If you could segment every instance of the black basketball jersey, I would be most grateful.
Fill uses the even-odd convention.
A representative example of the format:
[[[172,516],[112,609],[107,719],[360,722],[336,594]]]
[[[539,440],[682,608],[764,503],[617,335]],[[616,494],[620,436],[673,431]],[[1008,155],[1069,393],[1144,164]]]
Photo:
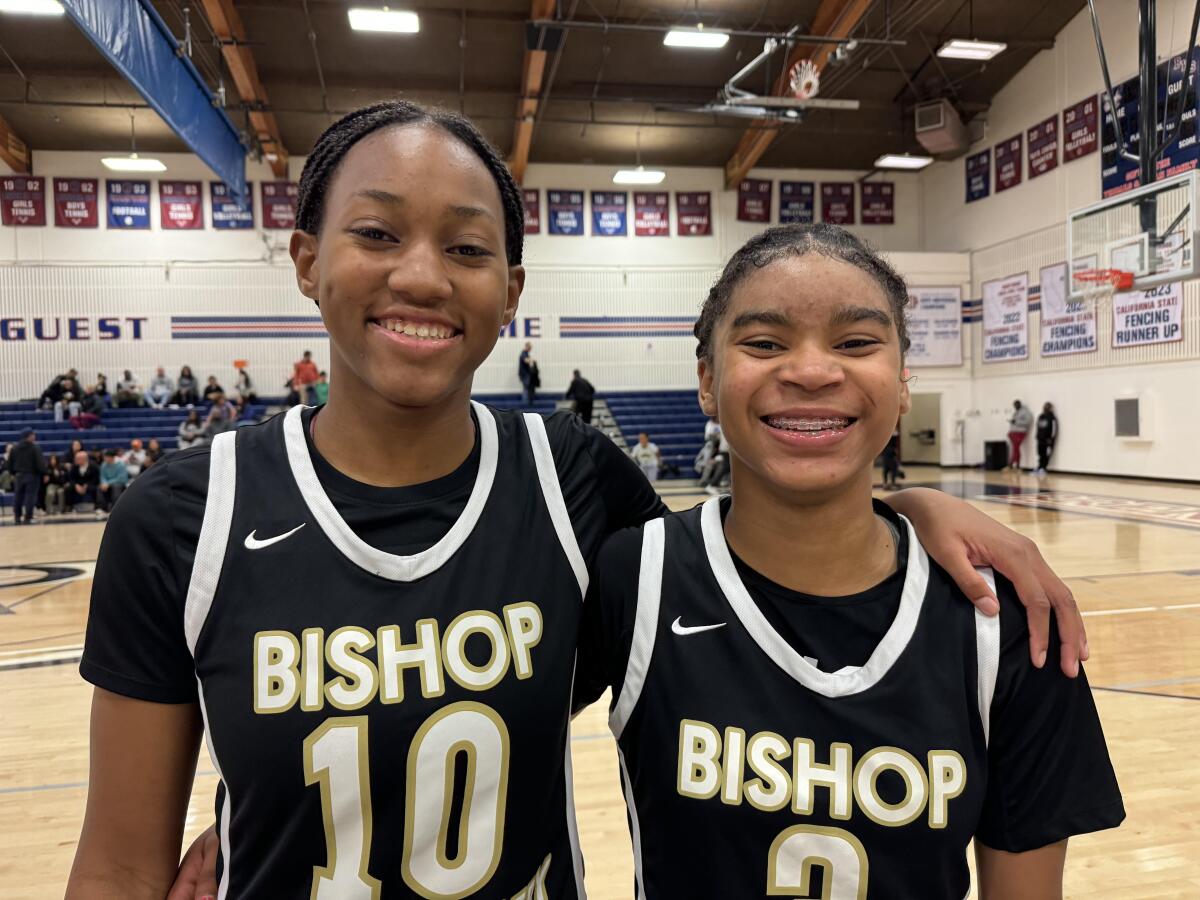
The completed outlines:
[[[305,441],[300,407],[259,426],[219,435],[212,445],[207,505],[186,601],[185,632],[195,663],[209,752],[221,778],[217,801],[220,898],[520,898],[526,900],[584,896],[571,790],[568,721],[578,618],[588,575],[563,502],[542,418],[498,412],[473,404],[480,435],[480,459],[474,488],[458,520],[435,546],[409,557],[385,553],[360,540],[340,516],[318,480]],[[513,555],[514,534],[531,552]]]
[[[931,564],[906,519],[908,555],[896,618],[864,664],[825,673],[798,652],[778,633],[746,590],[724,537],[719,498],[699,508],[644,525],[634,633],[625,676],[615,696],[609,724],[616,737],[634,847],[638,896],[655,900],[674,898],[822,897],[831,900],[963,898],[970,888],[965,852],[980,816],[987,784],[989,709],[996,682],[1000,635],[998,618],[985,618],[956,594],[947,576]]]

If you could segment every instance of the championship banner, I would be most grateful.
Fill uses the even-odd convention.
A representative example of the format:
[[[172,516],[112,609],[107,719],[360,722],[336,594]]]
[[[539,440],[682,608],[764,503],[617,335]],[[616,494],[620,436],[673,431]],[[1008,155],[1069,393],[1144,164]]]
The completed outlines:
[[[779,220],[781,224],[812,224],[815,220],[815,188],[813,182],[791,182],[785,181],[780,183],[780,201]]]
[[[634,193],[635,236],[669,236],[670,228],[669,194],[665,192]]]
[[[252,202],[253,192],[252,183],[247,182],[247,196],[244,204],[237,203],[225,182],[210,182],[213,227],[217,229],[252,229],[254,225]]]
[[[984,282],[982,291],[984,363],[1023,360],[1028,358],[1028,273],[1021,273],[1007,278]]]
[[[8,175],[0,183],[0,223],[9,226],[46,226],[45,193],[45,179],[41,177],[33,177],[21,175]]]
[[[909,367],[957,366],[962,364],[962,300],[960,287],[917,287],[910,289],[906,315],[911,346],[904,359]]]
[[[1058,117],[1055,115],[1029,129],[1026,135],[1029,179],[1032,179],[1056,168],[1058,164]]]
[[[1040,355],[1046,357],[1091,352],[1097,349],[1096,313],[1088,304],[1068,301],[1067,264],[1061,263],[1040,269]]]
[[[1099,144],[1098,109],[1098,99],[1093,96],[1063,110],[1063,162],[1069,162],[1095,152]]]
[[[965,202],[970,203],[989,196],[990,192],[990,182],[991,152],[989,148],[966,158],[966,198]]]
[[[623,192],[594,192],[591,195],[592,223],[592,235],[597,236],[627,236],[627,194]]]
[[[676,201],[679,236],[711,236],[711,192],[676,192]]]
[[[855,225],[855,191],[853,182],[838,182],[836,183],[823,183],[821,187],[822,209],[822,221],[826,223],[844,225]]]
[[[536,189],[523,189],[522,194],[522,200],[524,208],[524,231],[525,235],[539,234],[541,229],[540,214],[540,191]]]
[[[889,225],[894,224],[895,205],[894,200],[894,182],[862,182],[861,187],[861,218],[862,224],[880,224]]]
[[[771,204],[772,182],[768,180],[750,179],[744,179],[739,183],[737,198],[737,220],[752,222],[770,222],[771,216]]]
[[[298,185],[287,181],[276,181],[272,182],[262,182],[260,186],[262,215],[264,228],[273,229],[294,230],[296,226],[296,211],[298,199]]]
[[[62,228],[97,228],[99,223],[98,204],[98,179],[54,178],[54,195],[55,226]]]
[[[201,182],[169,181],[159,181],[160,214],[160,229],[165,230],[189,230],[202,229],[204,225]]]
[[[108,180],[106,184],[107,200],[107,225],[108,229],[131,230],[144,230],[150,228],[150,183],[146,181],[122,181]]]
[[[1182,329],[1182,283],[1174,282],[1146,290],[1114,294],[1113,300],[1113,348],[1182,341]]]
[[[1022,180],[1022,153],[1023,135],[1019,134],[1011,138],[996,144],[993,149],[995,160],[995,189],[997,193],[1019,185]]]
[[[584,196],[582,191],[556,190],[548,190],[549,235],[580,236],[584,234]]]

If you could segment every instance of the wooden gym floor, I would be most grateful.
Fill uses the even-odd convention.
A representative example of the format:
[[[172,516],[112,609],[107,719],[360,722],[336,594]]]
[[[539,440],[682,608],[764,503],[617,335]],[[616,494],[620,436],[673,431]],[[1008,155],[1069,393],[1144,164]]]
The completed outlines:
[[[1122,828],[1071,841],[1065,893],[1073,898],[1200,898],[1200,820],[1193,809],[1200,786],[1200,718],[1200,487],[1061,476],[1042,478],[1006,473],[952,472],[908,466],[909,484],[935,484],[966,498],[998,520],[1035,539],[1053,566],[1070,584],[1086,617],[1093,656],[1088,669],[1129,814]],[[89,687],[79,678],[76,667],[84,632],[91,573],[103,524],[44,524],[16,530],[7,518],[0,528],[0,846],[0,895],[11,899],[60,896],[71,862],[86,797]],[[599,900],[631,897],[632,863],[613,745],[600,703],[575,720],[573,743],[578,814],[588,869],[588,895]],[[216,779],[206,755],[202,754],[187,824],[188,840],[209,823]],[[688,508],[704,495],[667,482],[663,491],[673,508]]]

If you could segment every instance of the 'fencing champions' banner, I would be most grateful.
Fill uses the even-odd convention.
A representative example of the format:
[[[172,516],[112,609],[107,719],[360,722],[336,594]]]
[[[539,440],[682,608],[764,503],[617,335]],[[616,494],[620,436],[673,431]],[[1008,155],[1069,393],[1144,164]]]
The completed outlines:
[[[670,217],[669,196],[667,192],[634,193],[635,221],[635,236],[670,236]]]
[[[779,220],[781,224],[812,224],[815,220],[815,193],[814,182],[793,182],[785,181],[780,183],[780,199]]]
[[[1098,99],[1092,96],[1063,110],[1063,162],[1069,162],[1097,151],[1099,141],[1098,112]]]
[[[525,235],[539,234],[541,229],[540,214],[540,191],[536,189],[523,189],[522,198],[524,209],[524,231]]]
[[[711,192],[676,192],[676,199],[679,236],[711,236]]]
[[[989,148],[966,158],[966,197],[965,202],[970,203],[989,196],[990,192],[990,182],[991,152]]]
[[[150,183],[146,181],[122,181],[108,180],[106,185],[107,199],[107,225],[110,229],[133,230],[150,229]]]
[[[99,223],[98,204],[98,179],[54,178],[54,195],[55,226],[62,228],[97,228]]]
[[[862,182],[861,187],[861,218],[862,224],[894,224],[895,203],[894,182]]]
[[[1028,359],[1028,273],[1021,273],[1007,278],[984,282],[982,300],[983,322],[983,346],[985,363]]]
[[[1040,269],[1040,354],[1044,357],[1090,352],[1097,350],[1096,321],[1095,311],[1089,303],[1068,301],[1067,264],[1061,263]]]
[[[45,193],[45,179],[41,177],[33,177],[21,175],[9,175],[0,180],[0,223],[9,226],[46,226]]]
[[[582,191],[562,190],[548,190],[547,195],[548,199],[549,235],[580,236],[584,234],[584,195]]]
[[[845,225],[855,225],[855,191],[853,182],[835,182],[821,184],[822,212],[822,221],[826,223]]]
[[[627,194],[623,192],[594,192],[591,195],[592,223],[592,235],[597,236],[627,236]]]
[[[771,222],[771,204],[772,182],[768,180],[750,179],[744,179],[739,184],[737,198],[737,220],[752,222]]]
[[[1114,294],[1113,300],[1113,347],[1124,347],[1173,342],[1182,340],[1182,285],[1178,281],[1146,290]]]
[[[993,149],[995,160],[995,189],[997,193],[1019,185],[1022,180],[1022,153],[1023,135],[1019,134],[1011,138],[996,144]]]
[[[214,229],[250,229],[254,227],[254,219],[252,203],[253,192],[252,183],[248,182],[246,199],[244,203],[237,203],[225,182],[211,182],[212,219]]]
[[[962,300],[960,287],[919,287],[910,289],[906,315],[911,346],[905,358],[908,367],[957,366],[962,364]]]
[[[296,211],[298,199],[298,185],[285,181],[264,182],[260,184],[263,227],[271,229],[294,230],[296,223]]]
[[[1058,117],[1055,115],[1028,129],[1026,136],[1027,148],[1027,158],[1029,178],[1032,179],[1056,168],[1058,164]]]
[[[162,230],[191,230],[203,228],[203,208],[200,182],[169,181],[159,181],[160,214],[160,226]]]

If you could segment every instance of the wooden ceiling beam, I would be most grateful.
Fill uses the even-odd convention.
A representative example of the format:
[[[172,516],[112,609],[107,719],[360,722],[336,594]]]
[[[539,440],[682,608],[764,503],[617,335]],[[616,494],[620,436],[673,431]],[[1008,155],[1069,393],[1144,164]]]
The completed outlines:
[[[521,91],[517,103],[516,119],[508,165],[516,181],[522,184],[528,163],[536,115],[538,108],[548,54],[548,51],[525,49],[524,54]],[[531,0],[530,20],[543,20],[551,18],[555,11],[555,0]]]
[[[30,174],[30,154],[27,145],[13,130],[4,118],[0,116],[0,159],[17,174]]]

